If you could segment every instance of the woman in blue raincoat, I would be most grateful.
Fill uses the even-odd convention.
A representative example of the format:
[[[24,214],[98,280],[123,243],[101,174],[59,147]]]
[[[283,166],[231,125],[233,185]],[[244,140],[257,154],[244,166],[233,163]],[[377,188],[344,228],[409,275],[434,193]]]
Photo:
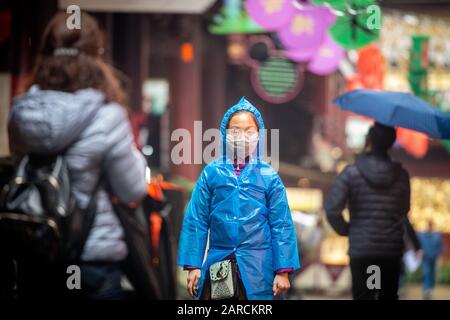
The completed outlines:
[[[203,291],[210,265],[231,258],[237,264],[239,281],[244,290],[246,299],[272,299],[290,287],[288,274],[300,267],[299,257],[296,238],[290,210],[287,201],[285,188],[277,172],[268,164],[262,161],[264,123],[260,113],[250,102],[243,98],[226,112],[221,123],[222,148],[221,156],[208,164],[203,170],[197,182],[185,214],[179,244],[178,265],[189,270],[188,279],[188,290],[192,297],[209,299]],[[209,232],[209,249],[205,262],[204,257]]]

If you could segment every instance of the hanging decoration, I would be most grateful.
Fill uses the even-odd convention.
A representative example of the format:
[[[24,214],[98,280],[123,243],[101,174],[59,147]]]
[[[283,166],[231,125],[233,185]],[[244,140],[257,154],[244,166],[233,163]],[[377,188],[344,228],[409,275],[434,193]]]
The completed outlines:
[[[412,44],[410,52],[409,71],[408,78],[412,92],[425,100],[429,100],[427,77],[429,63],[428,56],[428,49],[429,37],[425,36],[412,36]],[[423,158],[426,154],[429,148],[429,139],[427,136],[420,133],[400,128],[397,131],[400,145],[405,148],[406,151],[417,158]]]
[[[428,75],[429,61],[428,56],[429,36],[416,35],[412,37],[412,45],[410,51],[409,71],[408,75],[408,79],[411,89],[415,95],[420,97],[425,100],[427,100],[431,97],[429,96],[428,81]]]
[[[267,46],[268,55],[263,59],[245,58],[240,47],[230,46],[229,54],[236,58],[232,61],[244,61],[252,67],[251,76],[251,81],[259,95],[268,101],[276,103],[286,102],[296,96],[303,86],[304,71],[307,70],[318,75],[327,75],[336,71],[345,57],[347,48],[357,48],[366,45],[378,37],[378,30],[372,30],[369,20],[373,17],[367,7],[374,4],[374,0],[329,0],[325,1],[315,0],[308,1],[294,0],[225,0],[220,12],[214,16],[208,31],[214,34],[227,34],[233,36],[237,34],[256,33],[265,33],[269,32],[271,37],[279,40],[276,50],[270,37],[266,37],[271,44]],[[364,80],[358,79],[358,83]],[[253,46],[248,44],[248,48]]]
[[[385,60],[383,54],[377,46],[373,45],[369,45],[358,50],[354,65],[347,60],[344,60],[346,64],[341,64],[340,68],[342,73],[346,79],[347,83],[346,90],[351,91],[357,89],[370,89],[383,90],[384,86],[385,66]],[[347,65],[349,70],[343,70],[343,65]]]
[[[225,0],[224,4],[217,14],[213,17],[212,22],[208,29],[210,33],[215,34],[221,35],[247,33],[258,33],[265,32],[265,30],[255,23],[254,20],[249,17],[247,13],[243,8],[242,1],[240,0]]]
[[[247,0],[245,3],[245,8],[249,16],[260,26],[267,31],[276,31],[288,24],[295,12],[295,9],[292,5],[291,0]]]
[[[322,5],[334,7],[338,7],[342,6],[345,2],[345,0],[311,0],[312,3],[314,3]]]
[[[335,72],[345,55],[345,49],[359,48],[368,44],[378,38],[381,16],[377,12],[373,13],[368,7],[376,3],[372,0],[334,0],[322,1],[318,0],[309,2],[296,0],[246,0],[245,7],[249,16],[266,31],[275,32],[286,50],[282,53],[293,62],[310,64],[309,71],[321,75],[325,75]],[[326,66],[321,69],[320,62],[326,62]],[[334,54],[330,55],[330,49],[335,50]]]
[[[328,30],[333,38],[338,44],[347,49],[356,49],[361,48],[369,44],[378,39],[381,27],[381,9],[377,6],[373,0],[348,0],[338,4],[335,6],[339,13],[335,24]]]
[[[266,36],[254,36],[249,39],[249,52],[254,53],[248,55],[246,62],[251,68],[251,83],[256,93],[264,100],[273,103],[285,103],[297,96],[303,86],[304,78],[304,72],[303,68],[286,58],[274,45],[272,40]]]
[[[311,60],[317,52],[318,48],[312,47],[314,48],[305,48],[301,50],[286,50],[283,52],[284,56],[295,62],[307,62]]]
[[[345,50],[336,44],[334,40],[330,36],[326,35],[325,40],[318,50],[317,54],[314,57],[308,65],[307,70],[313,73],[320,75],[326,75],[331,73],[335,71],[338,67],[340,62],[345,56]]]
[[[281,55],[279,56],[272,56],[266,61],[260,64],[260,67],[252,70],[251,79],[252,84],[258,94],[266,101],[274,103],[283,103],[292,100],[299,92],[303,84],[303,70],[293,62]]]
[[[300,51],[304,50],[313,49],[317,51],[323,42],[327,33],[327,28],[335,21],[335,16],[326,8],[313,5],[304,5],[295,13],[290,22],[278,30],[278,35],[283,45],[288,49],[292,49]]]
[[[358,55],[357,68],[364,88],[371,89],[376,89],[381,90],[385,87],[383,83],[386,70],[385,67],[386,62],[384,57],[381,51],[377,46],[373,45],[369,45],[365,47],[358,50]]]

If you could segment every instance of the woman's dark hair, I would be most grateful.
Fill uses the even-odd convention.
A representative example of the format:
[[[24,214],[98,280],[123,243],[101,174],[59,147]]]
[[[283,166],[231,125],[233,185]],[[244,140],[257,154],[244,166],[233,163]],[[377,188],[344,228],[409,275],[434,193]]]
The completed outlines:
[[[252,112],[245,110],[240,110],[235,112],[229,117],[226,127],[226,129],[229,129],[229,127],[231,120],[234,116],[239,115],[237,114],[247,113],[251,115],[254,122],[259,132],[259,125],[257,120],[255,116]]]
[[[115,69],[104,61],[102,57],[104,49],[104,38],[96,20],[87,13],[82,12],[80,18],[81,25],[79,29],[69,29],[66,24],[67,15],[63,12],[59,12],[49,22],[44,32],[40,49],[33,74],[32,84],[37,84],[42,90],[56,90],[68,92],[73,92],[85,88],[94,88],[104,93],[105,97],[108,102],[114,101],[124,106],[128,105],[127,96],[122,88]]]
[[[395,128],[381,124],[381,123],[376,122],[369,130],[366,141],[366,150],[369,145],[374,151],[383,152],[387,152],[393,145],[396,139],[396,133]]]

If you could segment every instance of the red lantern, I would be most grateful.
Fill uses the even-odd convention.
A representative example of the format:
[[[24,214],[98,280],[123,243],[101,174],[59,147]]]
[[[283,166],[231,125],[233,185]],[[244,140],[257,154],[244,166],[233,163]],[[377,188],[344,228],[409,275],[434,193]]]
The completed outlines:
[[[428,136],[420,132],[402,128],[397,128],[397,140],[400,145],[410,154],[417,158],[423,158],[426,154],[428,150],[429,146],[429,140]]]
[[[359,53],[357,65],[357,69],[365,88],[368,89],[383,89],[383,84],[385,72],[385,60],[380,50],[374,45],[369,45],[359,50]]]

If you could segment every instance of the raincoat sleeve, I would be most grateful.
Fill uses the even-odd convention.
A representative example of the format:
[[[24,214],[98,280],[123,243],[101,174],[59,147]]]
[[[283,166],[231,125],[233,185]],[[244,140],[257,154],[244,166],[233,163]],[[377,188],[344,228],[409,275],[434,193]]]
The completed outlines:
[[[335,182],[332,186],[330,193],[325,203],[325,209],[329,223],[338,234],[343,236],[347,236],[349,228],[349,223],[344,220],[342,213],[346,206],[348,201],[350,184],[349,179],[349,167],[346,167],[338,176]]]
[[[209,225],[209,214],[211,193],[207,183],[206,171],[203,170],[194,188],[191,199],[186,210],[184,217],[179,244],[178,265],[182,267],[187,266],[201,268],[205,252],[207,242]]]
[[[271,232],[274,267],[274,270],[287,269],[291,268],[294,270],[300,268],[299,256],[295,231],[290,210],[288,204],[285,188],[279,176],[276,174],[273,180],[268,194],[269,210],[269,221]]]

